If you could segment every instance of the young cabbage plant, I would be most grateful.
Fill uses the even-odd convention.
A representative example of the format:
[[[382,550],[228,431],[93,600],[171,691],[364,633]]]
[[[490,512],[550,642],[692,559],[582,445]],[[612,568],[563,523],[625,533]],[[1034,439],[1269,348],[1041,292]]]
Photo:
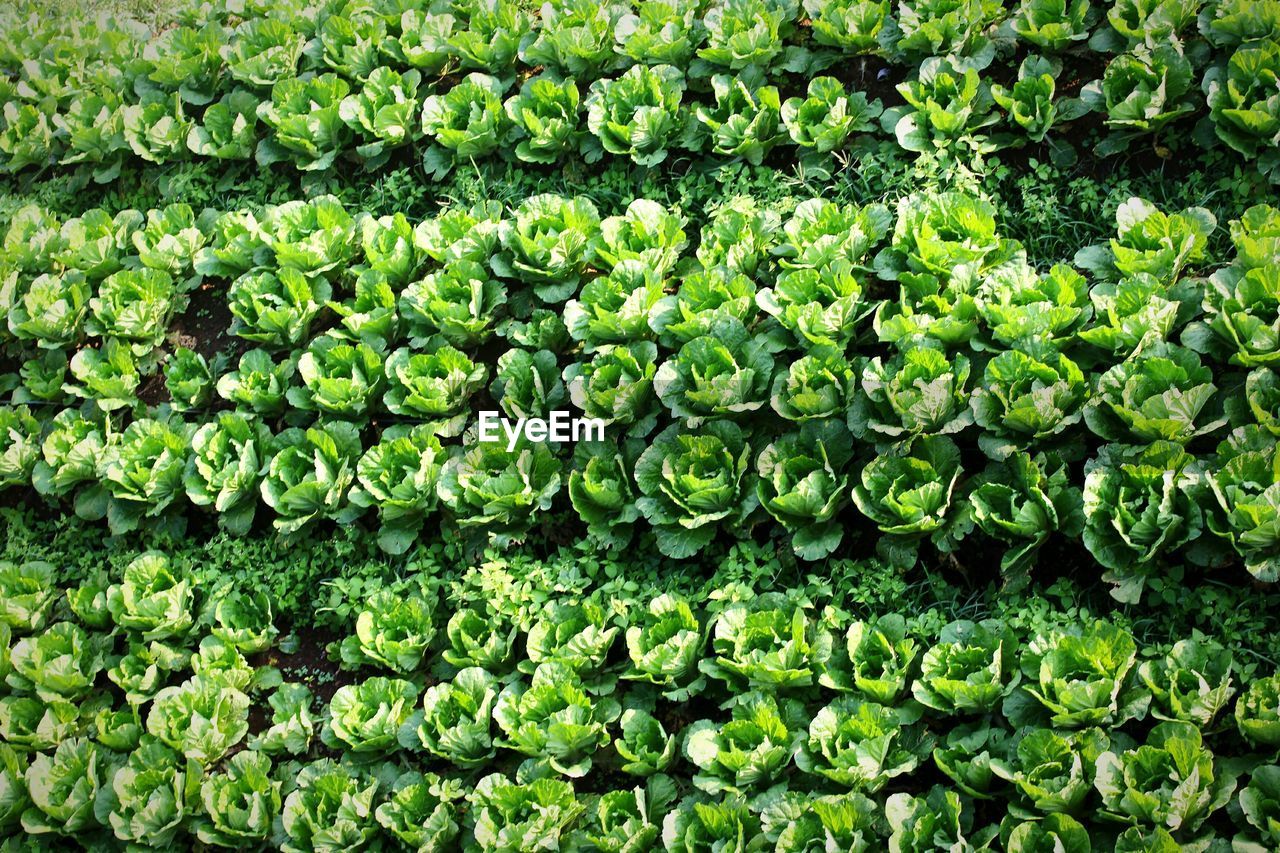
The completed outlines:
[[[613,747],[623,761],[621,768],[624,772],[638,776],[651,778],[669,768],[679,754],[677,737],[667,733],[662,723],[646,711],[630,708],[623,712],[619,724],[620,736],[614,740]]]
[[[664,347],[677,350],[682,344],[708,333],[723,319],[731,318],[746,326],[756,315],[756,284],[749,276],[725,266],[714,267],[694,270],[684,275],[675,294],[665,296],[652,307],[649,322]]]
[[[386,358],[384,369],[388,383],[383,403],[392,414],[415,419],[426,419],[439,436],[449,437],[462,433],[469,415],[468,401],[483,385],[487,370],[486,365],[473,363],[467,355],[451,346],[445,345],[430,353],[416,352],[407,347],[397,349]]]
[[[1205,821],[1229,802],[1236,788],[1237,780],[1232,774],[1215,772],[1214,755],[1203,746],[1201,732],[1189,723],[1162,722],[1152,729],[1143,745],[1134,749],[1106,751],[1097,758],[1095,784],[1103,804],[1102,817],[1111,820],[1157,827],[1184,839],[1193,838]]]
[[[994,110],[995,102],[990,88],[974,67],[959,67],[942,57],[931,57],[922,63],[915,79],[898,84],[897,89],[906,104],[886,109],[880,117],[881,125],[885,132],[894,135],[903,149],[917,153],[966,147],[977,153],[987,153],[999,147],[988,136],[984,129],[998,122],[1000,117]]]
[[[1205,730],[1211,730],[1218,716],[1225,712],[1236,690],[1233,684],[1233,654],[1216,641],[1195,638],[1177,641],[1164,657],[1143,661],[1137,674],[1152,696],[1151,716],[1161,720],[1176,720],[1194,724]]]
[[[294,29],[285,21],[270,17],[254,17],[243,21],[234,29],[231,37],[222,46],[220,52],[228,72],[233,79],[260,89],[268,89],[279,80],[295,76],[308,37]]]
[[[714,800],[704,794],[688,796],[667,812],[664,822],[662,836],[664,849],[673,853],[688,853],[708,849],[735,849],[750,850],[765,849],[766,844],[759,817],[749,808],[747,800],[739,795]]]
[[[409,143],[416,137],[420,126],[418,122],[417,96],[420,74],[416,69],[402,74],[387,66],[377,66],[367,76],[360,91],[347,95],[339,104],[338,117],[365,141],[355,147],[356,154],[364,160],[367,168],[374,168],[386,162],[392,150]]]
[[[87,632],[74,622],[56,622],[41,632],[17,640],[9,651],[9,665],[11,669],[5,680],[10,688],[21,693],[33,693],[44,702],[79,702],[91,691],[97,676],[105,667],[108,644],[104,635]]]
[[[649,322],[651,312],[665,294],[666,281],[660,272],[650,268],[642,259],[629,259],[618,262],[607,275],[592,279],[581,290],[576,299],[570,299],[564,306],[563,319],[573,339],[584,343],[584,352],[591,353],[603,346],[632,343],[654,337]]]
[[[1008,544],[1000,565],[1004,586],[1011,591],[1023,588],[1028,582],[1040,548],[1056,533],[1074,539],[1080,535],[1084,525],[1083,498],[1081,490],[1071,484],[1066,462],[1057,455],[1041,453],[1032,456],[1025,452],[1015,452],[1000,463],[993,463],[984,471],[979,484],[969,495],[974,523],[986,534]]]
[[[390,796],[376,808],[375,817],[382,828],[401,843],[415,849],[443,849],[455,842],[460,831],[458,820],[461,816],[459,800],[464,796],[459,781],[443,779],[431,773],[425,775],[416,771],[407,771],[396,779],[391,787]]]
[[[736,319],[725,318],[702,335],[687,342],[658,368],[654,382],[659,397],[674,417],[682,419],[688,427],[694,428],[716,419],[735,416],[760,409],[764,404],[772,382],[775,361],[764,341],[755,337]]]
[[[15,294],[7,310],[9,332],[18,339],[34,341],[40,348],[59,348],[75,343],[83,334],[91,297],[93,290],[86,276],[77,270],[68,270],[59,274],[43,273],[33,279],[21,294]]]
[[[475,824],[473,836],[480,851],[499,851],[524,849],[537,844],[559,846],[567,838],[570,829],[587,807],[576,799],[573,783],[562,779],[542,777],[526,783],[511,780],[501,773],[494,773],[480,779],[468,797]]]
[[[787,136],[781,120],[781,100],[777,87],[763,84],[763,76],[753,69],[734,76],[719,74],[712,77],[713,103],[696,107],[694,114],[699,126],[691,126],[689,135],[696,148],[709,147],[712,153],[724,156],[739,157],[754,165],[759,165],[772,148]]]
[[[191,455],[188,459],[183,481],[187,497],[198,506],[210,506],[216,511],[219,525],[234,535],[244,535],[251,528],[259,500],[258,488],[267,464],[272,442],[271,432],[262,422],[235,412],[219,414],[216,420],[201,425],[191,438]]]
[[[1110,747],[1110,741],[1103,729],[1089,728],[1070,731],[1031,727],[1021,730],[1010,745],[1006,757],[993,758],[990,767],[995,774],[1013,784],[1018,796],[1009,804],[1009,814],[1022,819],[1036,819],[1046,815],[1063,814],[1078,814],[1091,796],[1097,758]]]
[[[684,75],[671,65],[661,64],[656,66],[634,65],[616,79],[600,79],[592,84],[585,101],[587,112],[587,126],[602,149],[609,154],[628,157],[639,166],[654,167],[665,161],[679,140],[686,120],[681,108],[685,85]]]
[[[991,95],[999,107],[1005,112],[1010,123],[1020,129],[1028,142],[1041,143],[1052,128],[1080,117],[1089,111],[1080,98],[1054,99],[1057,91],[1056,79],[1061,70],[1061,63],[1031,54],[1019,66],[1017,80],[1008,88],[995,83],[991,87]]]
[[[1106,440],[1148,444],[1159,441],[1169,441],[1183,444],[1222,428],[1226,423],[1225,417],[1218,417],[1212,402],[1217,392],[1211,368],[1202,364],[1200,357],[1193,351],[1173,344],[1156,343],[1141,350],[1099,376],[1090,403],[1084,410],[1085,421],[1092,431]]]
[[[873,620],[852,622],[841,645],[833,636],[833,651],[820,678],[820,683],[841,693],[852,692],[886,706],[896,705],[909,688],[920,653],[918,641],[909,634],[905,618],[898,614],[886,613]]]
[[[29,407],[25,406],[10,406],[0,407],[0,488],[16,485],[26,486],[31,480],[31,476],[41,451],[40,441],[42,429],[40,422],[31,414]]]
[[[108,443],[99,459],[99,475],[106,493],[94,495],[94,500],[77,501],[76,510],[88,519],[94,520],[106,517],[113,534],[135,530],[144,518],[163,518],[177,499],[185,493],[183,482],[192,430],[189,424],[143,418],[131,422],[117,441]]]
[[[315,733],[317,720],[312,711],[312,693],[306,685],[294,682],[284,682],[266,698],[272,712],[266,729],[250,738],[248,745],[250,751],[271,755],[282,753],[301,755],[308,751]]]
[[[791,536],[792,548],[799,557],[808,560],[820,559],[832,553],[840,544],[844,532],[836,517],[848,497],[849,464],[853,455],[852,441],[846,428],[837,420],[807,421],[797,430],[783,434],[762,451],[757,461],[757,496],[761,505]]]
[[[885,0],[804,0],[802,5],[805,13],[809,18],[812,36],[818,44],[835,48],[843,55],[862,55],[879,53],[883,51],[892,26],[890,16],[890,3]]]
[[[1172,123],[1196,110],[1193,66],[1178,42],[1151,45],[1141,44],[1111,60],[1101,78],[1081,89],[1080,99],[1089,109],[1104,114],[1104,122],[1113,132],[1095,147],[1095,154],[1101,158],[1124,152],[1135,141],[1145,136],[1159,137]]]
[[[335,196],[325,195],[306,201],[290,201],[266,209],[258,227],[279,268],[296,270],[309,278],[324,276],[335,277],[338,271],[352,264],[361,245],[355,219]]]
[[[1086,0],[1023,0],[1006,25],[1018,38],[1042,50],[1055,53],[1061,52],[1089,38],[1090,30],[1099,17],[1099,10]]]
[[[30,482],[39,494],[56,497],[66,496],[83,484],[90,484],[81,494],[86,494],[85,500],[93,502],[96,498],[88,493],[102,490],[97,482],[99,462],[107,442],[102,421],[92,413],[88,414],[76,409],[63,409],[56,414],[48,425],[40,450],[40,455],[30,472]]]
[[[1280,674],[1255,679],[1237,700],[1235,708],[1235,720],[1238,731],[1251,744],[1263,747],[1274,747],[1280,744]]]
[[[610,650],[620,629],[604,608],[592,601],[582,604],[553,604],[532,623],[526,638],[526,660],[519,665],[521,671],[531,674],[542,664],[554,663],[570,669],[589,693],[600,695],[612,693],[617,677],[608,671],[607,662]]]
[[[729,705],[743,699],[754,690],[775,691],[804,687],[815,683],[831,651],[829,637],[820,624],[810,618],[797,602],[788,600],[781,594],[766,594],[745,602],[732,603],[718,615],[710,637],[712,655],[704,658],[698,666],[704,673],[735,688]]]
[[[715,209],[702,230],[695,255],[704,270],[709,270],[723,266],[736,273],[753,276],[778,243],[781,232],[781,220],[779,214],[771,208],[759,206],[751,197],[741,196],[730,200]]]
[[[351,488],[350,499],[356,506],[377,508],[379,521],[378,544],[386,553],[399,554],[408,550],[418,538],[425,520],[437,507],[436,488],[446,455],[431,424],[417,426],[397,425],[384,430],[379,442],[367,448],[357,464],[357,483]]]
[[[375,676],[354,684],[343,685],[336,691],[329,705],[328,723],[321,732],[322,739],[327,746],[345,750],[360,760],[371,760],[388,755],[397,748],[400,728],[409,720],[417,704],[419,689],[412,683],[404,679]]]
[[[640,65],[668,64],[678,68],[688,67],[696,50],[707,35],[697,7],[687,7],[673,0],[640,0],[631,12],[619,18],[614,30],[615,50]]]
[[[989,846],[998,832],[996,825],[974,830],[972,813],[964,809],[965,801],[957,791],[936,784],[922,797],[903,792],[892,794],[885,802],[885,817],[892,829],[889,844],[892,850],[921,851],[939,847],[946,849],[982,849]]]
[[[206,408],[211,403],[214,387],[214,370],[202,354],[180,346],[174,352],[172,358],[165,366],[165,384],[170,396],[170,404],[173,411],[182,412]],[[222,359],[215,357],[215,366],[221,373]]]
[[[736,424],[728,421],[713,421],[693,430],[673,424],[657,436],[635,463],[635,481],[642,494],[636,504],[655,532],[659,549],[669,557],[681,558],[692,556],[709,544],[719,528],[745,529],[758,504],[751,467],[751,449],[746,436]]]
[[[201,783],[199,801],[204,813],[194,821],[196,835],[203,843],[222,848],[235,848],[264,842],[271,834],[273,820],[280,814],[282,806],[281,783],[272,777],[272,761],[266,754],[249,749],[232,756],[224,771],[211,773]]]
[[[1204,518],[1209,531],[1229,544],[1234,552],[1243,559],[1247,570],[1261,581],[1280,579],[1280,506],[1277,501],[1280,491],[1280,472],[1274,435],[1250,424],[1237,430],[1219,445],[1215,467],[1203,477],[1217,505],[1210,507]]]
[[[969,382],[970,362],[962,353],[950,358],[941,350],[921,347],[907,349],[884,364],[879,356],[863,362],[860,383],[861,393],[856,397],[848,412],[848,425],[856,437],[868,440],[909,442],[918,436],[934,436],[958,433],[972,424],[974,416],[968,405],[970,398]]]
[[[621,548],[631,541],[636,523],[641,517],[641,512],[636,502],[638,495],[634,479],[634,466],[644,446],[639,439],[627,439],[620,446],[609,440],[581,442],[575,446],[572,466],[568,481],[569,497],[575,511],[587,526],[588,536],[606,548]]]
[[[1000,345],[1040,358],[1065,350],[1072,344],[1072,338],[1092,317],[1091,295],[1101,292],[1102,284],[1090,291],[1086,279],[1067,264],[1055,264],[1047,273],[1040,275],[1027,263],[1004,264],[993,272],[983,283],[978,295],[978,306],[991,338]]]
[[[432,755],[463,769],[481,768],[493,759],[496,751],[492,739],[492,712],[501,686],[495,677],[481,667],[468,667],[458,671],[451,681],[447,681],[428,687],[423,696],[421,715],[411,718],[413,746],[419,745]],[[408,737],[402,729],[401,740],[403,744]]]
[[[147,716],[147,731],[161,742],[205,766],[213,766],[248,734],[249,696],[208,676],[197,675],[179,684],[163,688],[157,693]]]
[[[685,701],[705,688],[706,680],[699,669],[705,638],[705,630],[688,602],[674,595],[664,594],[653,598],[642,614],[625,630],[630,665],[621,678],[654,684],[661,688],[663,697],[671,701]]]
[[[309,338],[312,325],[323,310],[326,302],[331,298],[331,287],[324,278],[313,279],[292,268],[281,268],[274,272],[247,273],[233,282],[228,293],[229,309],[235,319],[231,331],[242,338],[275,349],[285,349],[299,346]]]
[[[314,338],[298,359],[297,370],[303,385],[290,388],[286,393],[287,400],[295,410],[314,411],[320,415],[356,422],[365,422],[376,409],[376,404],[381,395],[384,378],[382,358],[379,352],[366,343],[349,341],[335,334],[330,333]]]
[[[524,82],[519,92],[506,100],[504,108],[515,129],[518,138],[514,153],[523,162],[549,164],[557,162],[561,157],[578,151],[586,139],[586,133],[581,124],[581,102],[578,87],[572,78],[562,80],[551,74],[544,73],[530,78]]]
[[[1252,833],[1241,832],[1233,840],[1233,846],[1248,853],[1259,853],[1269,846],[1280,843],[1280,765],[1266,765],[1257,768],[1251,773],[1249,784],[1240,790],[1239,802],[1244,818],[1252,829]]]
[[[549,510],[562,485],[562,464],[547,445],[520,438],[511,450],[505,440],[466,443],[467,449],[453,455],[444,464],[437,485],[437,493],[442,503],[451,510],[455,523],[464,530],[477,528],[498,548],[524,539],[539,514]]]
[[[570,778],[580,778],[590,771],[595,752],[611,743],[607,728],[618,719],[621,710],[617,702],[609,698],[593,699],[582,689],[575,673],[560,663],[544,663],[536,669],[529,683],[514,682],[501,692],[494,706],[493,718],[504,735],[495,743],[531,758],[534,765],[544,765],[554,772]]]
[[[1280,110],[1267,86],[1267,80],[1275,78],[1280,71],[1280,44],[1272,40],[1261,40],[1237,48],[1225,64],[1214,65],[1205,74],[1203,84],[1214,132],[1221,141],[1257,165],[1258,170],[1274,183],[1280,180],[1280,158],[1275,149],[1280,127]]]
[[[452,346],[465,349],[482,344],[492,336],[499,312],[507,302],[507,289],[481,263],[468,259],[458,259],[450,262],[407,286],[399,295],[396,307],[406,325],[410,343],[416,347],[429,347],[438,339]]]
[[[883,455],[874,457],[862,470],[852,492],[852,500],[861,513],[874,522],[883,534],[877,543],[877,552],[894,565],[911,566],[916,560],[920,541],[928,536],[938,548],[949,551],[967,531],[967,521],[963,513],[952,510],[952,499],[961,474],[959,449],[948,436],[922,436],[914,441],[905,455]]]
[[[384,586],[373,592],[361,607],[356,619],[354,634],[345,638],[339,646],[339,655],[344,665],[352,667],[366,665],[383,667],[401,675],[410,675],[420,669],[435,633],[431,603],[421,595],[396,591]]]
[[[322,171],[331,168],[337,158],[349,146],[352,132],[341,116],[342,103],[350,91],[350,84],[337,74],[324,73],[310,78],[292,77],[281,79],[272,88],[270,99],[262,102],[257,109],[258,118],[273,132],[260,141],[256,153],[256,162],[265,167],[278,162],[291,162],[301,171]]]
[[[108,413],[123,409],[130,409],[138,405],[136,393],[141,381],[140,368],[129,344],[109,337],[100,349],[82,348],[71,358],[69,365],[73,380],[62,386],[65,393],[93,402],[100,411]]]
[[[791,761],[796,742],[807,720],[803,707],[795,700],[784,700],[780,703],[768,694],[748,695],[732,709],[731,719],[724,722],[702,719],[685,728],[683,752],[686,758],[699,769],[693,778],[694,786],[710,795],[736,794],[747,795],[767,789],[780,777]]]
[[[173,750],[158,740],[147,736],[101,790],[95,801],[94,812],[99,821],[112,829],[116,838],[125,842],[163,845],[175,842],[183,825],[195,811],[203,768],[191,759],[183,759]]]
[[[596,207],[588,198],[580,196],[572,198],[546,193],[529,197],[516,209],[514,219],[504,220],[498,228],[503,251],[490,258],[490,265],[498,276],[531,284],[538,298],[547,304],[560,304],[577,292],[584,276],[594,257],[594,244],[600,232],[600,218]]]
[[[597,78],[609,72],[620,64],[620,57],[614,52],[614,33],[616,25],[630,7],[620,3],[599,3],[588,0],[556,0],[543,6],[539,16],[541,25],[530,38],[521,42],[520,59],[529,66],[545,66],[565,75],[585,79]]]
[[[261,349],[251,349],[242,355],[235,370],[220,376],[216,388],[219,396],[235,405],[237,409],[247,414],[268,417],[282,415],[286,406],[286,393],[296,370],[295,362],[289,357],[276,364],[268,351]]]
[[[919,722],[920,708],[909,704],[896,707],[885,706],[853,696],[844,696],[819,710],[812,720],[795,756],[796,765],[804,773],[829,780],[843,788],[870,794],[880,790],[894,778],[913,772],[930,752],[933,739]]]
[[[794,144],[821,154],[843,150],[853,136],[874,133],[878,127],[883,106],[879,99],[869,101],[866,94],[861,92],[846,92],[844,85],[834,77],[821,76],[810,79],[804,97],[792,97],[782,103],[780,115],[783,125]],[[876,3],[859,0],[858,6],[887,8],[887,3]],[[813,28],[816,35],[818,24],[815,20]],[[837,3],[831,2],[827,8],[833,7]]]
[[[294,853],[310,850],[366,846],[377,835],[379,827],[374,816],[374,801],[380,784],[378,779],[357,768],[325,758],[305,766],[297,776],[297,785],[284,800],[279,826],[283,833],[282,849]]]
[[[421,119],[423,133],[432,143],[423,156],[423,167],[437,179],[444,177],[458,163],[489,155],[508,143],[513,132],[513,127],[503,108],[503,96],[507,86],[502,81],[486,74],[473,72],[443,94],[433,94],[424,98]]]
[[[1127,630],[1106,622],[1095,622],[1051,631],[1034,637],[1022,647],[1019,664],[1024,677],[1021,689],[1005,700],[1002,713],[1015,725],[1034,725],[1047,717],[1047,723],[1057,728],[1074,729],[1096,726],[1118,726],[1130,720],[1145,717],[1152,697],[1137,676],[1137,645]]]
[[[803,72],[807,58],[802,50],[787,46],[786,41],[794,33],[799,4],[796,0],[725,0],[709,7],[703,19],[707,35],[706,44],[697,51],[698,62],[690,64],[690,75],[705,76],[712,69],[725,69],[738,73],[749,68],[762,73],[777,65],[794,72]]]
[[[357,429],[348,422],[319,423],[309,429],[291,428],[279,433],[274,442],[275,453],[268,464],[260,489],[264,502],[275,511],[274,527],[287,535],[296,534],[318,518],[330,518],[340,523],[354,519],[363,508],[349,504],[347,493],[353,481],[361,446]]]
[[[1144,448],[1129,448],[1108,444],[1085,466],[1086,476],[1084,491],[1085,524],[1082,537],[1084,544],[1096,560],[1108,570],[1102,578],[1113,585],[1111,595],[1121,602],[1137,603],[1148,579],[1176,550],[1199,537],[1203,526],[1203,512],[1197,500],[1200,478],[1198,465],[1180,446],[1160,440]]]
[[[358,279],[372,273],[376,274],[375,279],[400,288],[415,278],[426,261],[425,253],[418,244],[413,224],[401,212],[393,215],[378,217],[362,214],[357,219],[360,245],[363,251],[364,263],[354,268]]]
[[[219,100],[207,106],[199,123],[192,125],[186,140],[188,149],[198,157],[220,160],[249,160],[255,155],[258,138],[258,106],[261,100],[249,91],[237,88],[223,94]]]

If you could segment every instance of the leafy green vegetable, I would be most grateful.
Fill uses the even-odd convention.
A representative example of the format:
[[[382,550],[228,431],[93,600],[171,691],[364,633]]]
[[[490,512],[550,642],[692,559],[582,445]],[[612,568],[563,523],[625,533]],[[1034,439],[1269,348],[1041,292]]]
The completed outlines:
[[[462,528],[479,528],[497,546],[522,540],[538,514],[547,511],[562,485],[562,465],[546,444],[534,444],[522,438],[509,450],[506,440],[470,443],[465,451],[451,456],[443,466],[437,486],[437,493],[442,503],[453,512],[455,522]]]
[[[682,129],[684,119],[680,110],[685,80],[678,69],[666,64],[653,66],[636,65],[614,80],[602,79],[593,83],[585,100],[588,127],[604,150],[617,156],[627,156],[640,166],[655,166],[666,160]]]
[[[1109,570],[1102,578],[1115,585],[1111,594],[1121,602],[1136,602],[1158,561],[1200,535],[1204,516],[1193,491],[1198,479],[1197,466],[1181,448],[1169,442],[1155,442],[1147,447],[1127,449],[1117,445],[1103,446],[1096,458],[1087,463],[1084,496],[1085,523],[1082,540],[1094,558]]]
[[[410,717],[417,702],[418,690],[412,683],[403,679],[376,676],[355,684],[344,685],[336,691],[330,703],[328,724],[321,734],[327,745],[344,748],[356,756],[367,759],[381,757],[396,748],[398,732]]]
[[[956,620],[942,629],[938,642],[925,652],[922,659],[920,677],[912,684],[912,693],[917,701],[929,708],[944,713],[992,711],[1022,678],[1015,665],[1017,646],[1013,633],[998,620],[986,620],[977,623],[966,620]]]
[[[274,455],[268,464],[260,489],[264,502],[277,513],[272,525],[286,534],[295,534],[315,519],[325,517],[340,520],[354,517],[360,511],[347,503],[347,492],[353,481],[361,445],[356,427],[346,422],[329,422],[306,429],[293,428],[285,430],[276,437]]]
[[[820,559],[837,549],[843,537],[843,530],[835,518],[848,494],[848,466],[853,454],[851,440],[847,431],[839,421],[807,421],[797,431],[785,433],[764,449],[757,460],[757,495],[761,506],[792,535],[792,549],[803,559]]]
[[[260,141],[256,155],[258,164],[267,166],[280,161],[292,161],[299,170],[316,171],[329,169],[348,143],[352,133],[341,117],[342,102],[351,90],[347,81],[335,74],[323,73],[309,79],[293,77],[280,80],[273,85],[270,100],[258,105],[258,116],[274,133]]]
[[[728,421],[711,421],[693,431],[673,425],[664,430],[641,455],[635,464],[635,481],[643,495],[636,503],[654,530],[660,550],[669,557],[679,558],[691,556],[710,543],[719,527],[742,528],[758,505],[750,466],[751,450],[747,438],[736,424]]]
[[[1213,813],[1227,804],[1236,788],[1236,779],[1230,775],[1215,775],[1213,755],[1203,747],[1200,731],[1187,723],[1163,722],[1153,729],[1142,746],[1124,751],[1107,751],[1098,756],[1095,786],[1102,799],[1105,817],[1124,822],[1138,822],[1163,828],[1174,833],[1194,833]]]
[[[919,540],[929,535],[938,547],[950,548],[952,539],[964,534],[963,519],[951,510],[951,501],[961,474],[959,449],[948,436],[923,436],[915,441],[906,455],[898,456],[884,455],[875,457],[862,470],[852,492],[853,503],[884,533],[877,544],[877,550],[893,564],[910,565],[915,562]]]
[[[836,700],[819,711],[813,718],[796,759],[797,766],[804,772],[826,778],[845,788],[870,793],[880,790],[892,779],[914,770],[931,748],[931,739],[918,723],[920,711],[909,706],[893,708],[847,695]]]

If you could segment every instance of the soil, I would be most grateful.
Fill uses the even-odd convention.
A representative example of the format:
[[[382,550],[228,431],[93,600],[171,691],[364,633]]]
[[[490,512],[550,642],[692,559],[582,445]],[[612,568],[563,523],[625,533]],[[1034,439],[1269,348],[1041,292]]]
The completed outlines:
[[[295,652],[287,655],[277,648],[273,648],[251,659],[253,666],[276,666],[280,671],[285,681],[298,681],[307,683],[321,706],[327,706],[339,687],[362,680],[356,671],[342,669],[336,661],[329,658],[326,651],[329,644],[341,640],[338,635],[326,630],[310,628],[297,633],[299,644]],[[251,725],[254,713],[269,725],[269,710],[263,705],[252,709]]]
[[[185,310],[171,322],[171,338],[177,345],[189,348],[211,361],[217,356],[224,353],[233,358],[247,348],[244,341],[229,333],[233,319],[227,298],[228,283],[220,279],[207,279],[191,293]]]

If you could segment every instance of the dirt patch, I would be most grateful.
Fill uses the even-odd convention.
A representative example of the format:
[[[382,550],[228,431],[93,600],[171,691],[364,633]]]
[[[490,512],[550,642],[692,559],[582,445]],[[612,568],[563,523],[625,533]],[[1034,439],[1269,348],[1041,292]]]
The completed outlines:
[[[306,629],[298,631],[299,644],[297,650],[288,655],[275,647],[251,659],[254,666],[276,666],[280,671],[285,681],[304,683],[311,689],[320,707],[327,706],[339,687],[364,680],[358,672],[341,669],[338,662],[330,659],[326,651],[328,645],[340,639],[334,632],[317,629]]]
[[[245,341],[229,333],[234,318],[230,311],[227,295],[228,285],[224,280],[207,280],[189,294],[187,308],[174,319],[171,325],[171,340],[198,353],[211,361],[220,354],[225,353],[230,357],[234,357],[245,348]]]

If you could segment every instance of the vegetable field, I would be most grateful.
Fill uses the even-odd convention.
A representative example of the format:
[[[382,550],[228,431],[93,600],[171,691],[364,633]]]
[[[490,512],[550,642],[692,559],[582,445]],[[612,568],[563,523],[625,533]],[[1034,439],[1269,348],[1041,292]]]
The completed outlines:
[[[1280,3],[1275,0],[556,0],[109,0],[72,5],[20,0],[0,13],[0,851],[212,849],[494,851],[1128,851],[1252,853],[1280,848]],[[566,417],[601,427],[564,441],[533,429]]]

